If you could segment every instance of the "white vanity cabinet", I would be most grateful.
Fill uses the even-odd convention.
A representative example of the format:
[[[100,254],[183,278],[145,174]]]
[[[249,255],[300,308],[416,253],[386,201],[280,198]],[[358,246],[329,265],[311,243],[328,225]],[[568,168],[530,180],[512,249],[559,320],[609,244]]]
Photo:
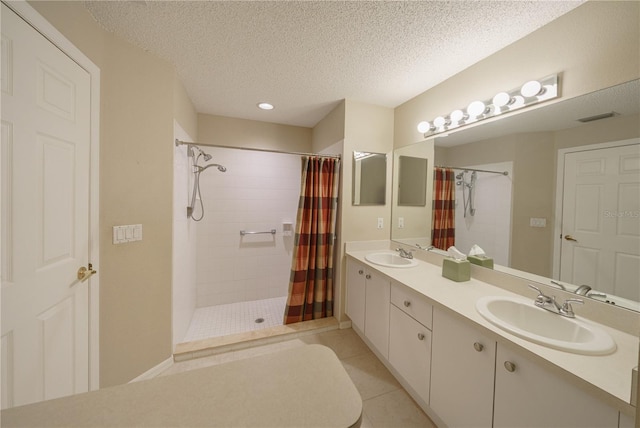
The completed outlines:
[[[369,341],[383,357],[388,359],[390,295],[390,281],[365,265],[355,261],[347,260],[347,303],[346,312],[359,331],[363,333]]]
[[[365,292],[366,288],[365,266],[362,264],[348,258],[347,261],[346,284],[346,313],[351,320],[354,327],[361,332],[364,332],[365,324]]]
[[[392,283],[391,288],[390,324],[389,345],[389,363],[425,403],[429,402],[430,367],[431,363],[431,337],[432,307],[424,297],[400,284]]]
[[[470,323],[446,310],[434,309],[433,321],[431,395],[429,405],[448,426],[503,427],[507,428],[541,426],[574,427],[618,427],[618,411],[532,360],[504,345],[486,337]]]
[[[496,372],[494,418],[494,427],[503,427],[507,428],[531,426],[583,427],[617,427],[619,411],[542,367],[536,363],[498,343],[496,358]]]
[[[430,406],[447,425],[453,427],[492,427],[494,377],[496,342],[486,337],[467,322],[445,310],[433,308],[433,325]]]

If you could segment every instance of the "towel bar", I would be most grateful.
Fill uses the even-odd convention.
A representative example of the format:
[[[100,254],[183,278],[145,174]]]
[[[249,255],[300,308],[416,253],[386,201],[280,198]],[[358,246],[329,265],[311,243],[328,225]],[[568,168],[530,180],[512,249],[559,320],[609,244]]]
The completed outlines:
[[[252,234],[270,234],[275,235],[276,233],[276,229],[272,229],[269,231],[250,231],[240,230],[240,235],[242,236]]]

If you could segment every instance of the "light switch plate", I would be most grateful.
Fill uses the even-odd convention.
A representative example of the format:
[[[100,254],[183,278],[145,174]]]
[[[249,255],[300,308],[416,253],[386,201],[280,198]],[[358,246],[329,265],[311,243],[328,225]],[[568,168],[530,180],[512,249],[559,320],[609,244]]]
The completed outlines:
[[[113,244],[120,244],[129,242],[138,241],[142,240],[142,224],[137,224],[135,225],[129,225],[113,226]]]
[[[378,218],[377,221],[377,227],[378,229],[382,229],[384,227],[384,223],[383,218]]]

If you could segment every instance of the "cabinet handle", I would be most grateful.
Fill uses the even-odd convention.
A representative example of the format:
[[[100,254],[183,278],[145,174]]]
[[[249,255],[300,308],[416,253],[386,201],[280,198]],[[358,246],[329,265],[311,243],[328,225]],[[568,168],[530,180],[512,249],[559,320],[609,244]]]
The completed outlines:
[[[403,303],[405,307],[409,307],[411,304],[411,302],[407,300],[406,299]]]
[[[422,341],[423,340],[425,339],[425,335],[422,333],[418,333],[418,336],[417,334],[418,339]]]
[[[361,276],[364,272],[361,268],[358,272]]]
[[[505,369],[509,372],[514,372],[516,369],[516,365],[513,363],[509,361],[505,361],[504,364]]]
[[[475,342],[473,345],[474,349],[478,352],[482,352],[485,346],[478,342]]]
[[[371,275],[369,274],[367,274],[366,277],[366,279],[371,279]]]

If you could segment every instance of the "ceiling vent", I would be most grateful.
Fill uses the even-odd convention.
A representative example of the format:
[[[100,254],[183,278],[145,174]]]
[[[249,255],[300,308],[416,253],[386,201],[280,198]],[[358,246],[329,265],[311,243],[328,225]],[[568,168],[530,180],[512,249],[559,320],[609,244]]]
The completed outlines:
[[[619,113],[613,112],[614,111],[606,113],[605,113],[592,116],[579,119],[577,120],[580,122],[585,123],[603,119],[612,117],[617,116],[619,116]]]

